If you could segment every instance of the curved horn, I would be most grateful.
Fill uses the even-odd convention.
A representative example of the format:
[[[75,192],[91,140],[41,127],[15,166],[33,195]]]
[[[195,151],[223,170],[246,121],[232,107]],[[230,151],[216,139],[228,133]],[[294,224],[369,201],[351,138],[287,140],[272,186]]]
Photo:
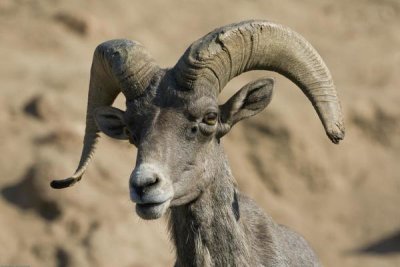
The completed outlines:
[[[159,68],[144,47],[138,43],[128,40],[113,40],[102,43],[98,46],[94,53],[91,69],[86,120],[86,126],[82,152],[80,161],[77,169],[71,177],[61,180],[52,180],[51,187],[58,189],[71,186],[81,179],[94,153],[96,143],[99,137],[99,130],[94,119],[94,113],[95,109],[101,106],[110,106],[114,101],[120,92],[124,94],[127,100],[132,99],[142,94],[149,84],[152,78]]]
[[[217,95],[230,80],[244,72],[252,70],[268,70],[277,72],[288,78],[301,88],[304,94],[309,98],[318,114],[328,136],[333,143],[337,143],[344,138],[344,126],[340,103],[329,70],[317,52],[302,36],[286,27],[266,21],[247,21],[229,25],[215,30],[192,44],[174,67],[174,72],[178,83],[186,89],[207,90],[215,87]]]

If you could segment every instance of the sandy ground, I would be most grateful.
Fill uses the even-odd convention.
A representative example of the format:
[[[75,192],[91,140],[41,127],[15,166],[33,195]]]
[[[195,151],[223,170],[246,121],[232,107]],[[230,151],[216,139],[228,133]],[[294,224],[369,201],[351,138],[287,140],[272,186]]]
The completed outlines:
[[[215,28],[228,23],[255,18],[271,20],[291,27],[307,38],[318,50],[330,68],[341,98],[346,122],[347,136],[339,146],[332,145],[325,135],[317,117],[308,101],[290,81],[275,73],[255,72],[245,74],[233,80],[224,91],[221,101],[253,78],[268,75],[277,79],[274,99],[268,109],[258,116],[239,124],[223,141],[241,190],[253,198],[280,223],[287,225],[304,235],[317,252],[325,266],[370,267],[400,266],[400,90],[400,2],[395,0],[320,1],[302,0],[263,1],[259,0],[177,1],[14,0],[0,0],[0,230],[0,265],[59,266],[173,266],[174,252],[167,233],[165,220],[143,221],[137,217],[129,200],[127,181],[134,164],[136,150],[126,143],[103,138],[84,180],[75,187],[62,191],[53,191],[47,184],[53,178],[64,178],[73,172],[79,159],[83,134],[89,75],[92,54],[96,45],[105,40],[122,37],[140,41],[148,48],[161,66],[172,66],[190,43]],[[116,105],[122,107],[123,100],[119,98]]]

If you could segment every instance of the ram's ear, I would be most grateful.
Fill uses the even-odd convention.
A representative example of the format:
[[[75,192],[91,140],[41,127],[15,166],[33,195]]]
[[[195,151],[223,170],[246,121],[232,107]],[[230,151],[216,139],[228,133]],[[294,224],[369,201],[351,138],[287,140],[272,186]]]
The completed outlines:
[[[107,106],[105,107],[100,107],[95,110],[95,120],[99,130],[110,137],[121,140],[125,140],[128,139],[126,128],[123,117],[124,113],[122,110],[112,107]]]
[[[243,87],[224,104],[220,106],[221,116],[220,123],[221,121],[221,129],[223,133],[219,136],[226,134],[233,125],[239,121],[257,114],[267,107],[270,102],[272,98],[274,82],[273,78],[262,78],[247,84]]]

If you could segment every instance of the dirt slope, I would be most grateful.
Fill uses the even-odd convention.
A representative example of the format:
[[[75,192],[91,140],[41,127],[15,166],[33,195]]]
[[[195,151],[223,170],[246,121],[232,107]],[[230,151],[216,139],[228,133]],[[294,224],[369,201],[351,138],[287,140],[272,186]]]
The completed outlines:
[[[125,143],[102,138],[96,156],[83,181],[73,188],[63,191],[52,191],[47,183],[53,178],[63,178],[73,172],[79,159],[83,132],[91,57],[96,45],[105,40],[122,37],[140,41],[149,49],[161,66],[172,66],[189,44],[211,30],[228,23],[255,18],[272,20],[291,27],[307,38],[318,50],[330,68],[340,95],[345,115],[347,136],[339,146],[331,145],[310,103],[292,83],[275,73],[253,72],[234,79],[224,91],[221,101],[253,78],[268,75],[277,79],[274,99],[268,109],[258,116],[240,124],[225,138],[224,143],[241,190],[253,198],[279,222],[295,229],[306,237],[314,247],[325,266],[363,267],[382,266],[400,266],[400,113],[400,4],[397,0],[313,1],[309,0],[293,1],[230,0],[212,1],[176,0],[172,1],[40,0],[0,0],[0,7],[0,168],[0,265],[19,264],[34,266],[172,266],[174,261],[173,249],[168,237],[164,220],[148,222],[138,218],[129,200],[127,181],[134,164],[135,149]],[[116,105],[122,107],[123,100],[119,99]]]

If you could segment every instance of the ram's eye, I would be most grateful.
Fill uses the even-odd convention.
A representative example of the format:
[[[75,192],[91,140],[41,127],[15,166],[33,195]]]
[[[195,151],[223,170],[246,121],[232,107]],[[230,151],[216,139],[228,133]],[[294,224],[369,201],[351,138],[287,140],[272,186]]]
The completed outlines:
[[[203,119],[203,122],[209,125],[215,125],[217,121],[218,117],[218,114],[215,112],[210,112],[206,114]]]

